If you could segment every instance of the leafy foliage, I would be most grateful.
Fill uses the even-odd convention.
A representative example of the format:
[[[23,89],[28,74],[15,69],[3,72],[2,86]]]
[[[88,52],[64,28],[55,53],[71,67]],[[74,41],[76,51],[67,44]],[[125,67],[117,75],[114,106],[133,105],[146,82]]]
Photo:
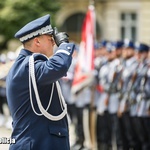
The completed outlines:
[[[56,12],[57,11],[59,10],[60,6],[59,2],[58,1],[48,0],[47,1],[43,0],[34,0],[36,1],[31,0],[27,0],[23,1],[19,0],[6,0],[4,1],[0,1],[0,36],[3,36],[4,40],[4,42],[0,44],[1,48],[2,46],[4,47],[9,39],[13,38],[15,33],[23,26],[27,23],[33,20],[46,14],[50,14],[51,16],[51,22],[53,26],[55,24],[54,20]]]

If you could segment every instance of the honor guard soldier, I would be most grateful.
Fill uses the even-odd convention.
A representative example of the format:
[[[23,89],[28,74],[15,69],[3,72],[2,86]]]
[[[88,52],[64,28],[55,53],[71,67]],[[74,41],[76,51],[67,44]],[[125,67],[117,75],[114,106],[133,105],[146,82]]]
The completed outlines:
[[[72,145],[71,150],[81,150],[86,149],[87,145],[86,144],[86,133],[90,132],[88,131],[90,130],[86,130],[89,126],[89,122],[86,121],[88,116],[89,115],[84,115],[85,109],[88,109],[89,107],[90,102],[91,92],[89,87],[85,87],[85,88],[80,91],[79,91],[77,95],[74,95],[74,98],[76,110],[76,122],[75,126],[76,136],[76,140],[74,144]]]
[[[139,145],[138,147],[137,135],[135,133],[134,126],[133,128],[132,122],[132,118],[129,102],[130,104],[130,96],[132,92],[132,87],[134,83],[136,76],[138,65],[134,53],[135,55],[135,47],[134,43],[130,40],[126,39],[124,42],[122,54],[123,59],[124,59],[123,63],[123,67],[121,79],[120,98],[120,104],[118,112],[119,118],[120,128],[123,129],[122,139],[123,141],[123,145],[124,149],[128,149],[131,148],[137,150],[138,150]]]
[[[149,60],[150,62],[150,57],[148,57],[148,67],[149,65],[147,73],[147,78],[145,86],[145,92],[147,96],[146,99],[146,113],[144,117],[144,125],[148,138],[148,143],[147,147],[149,147],[146,149],[150,149],[150,126],[149,128],[150,124],[150,91],[149,93],[150,89],[150,64]],[[150,49],[149,52],[150,54]]]
[[[108,109],[108,102],[109,96],[108,91],[110,84],[110,79],[112,74],[109,74],[109,72],[111,68],[111,62],[113,61],[114,57],[114,53],[111,48],[112,44],[111,42],[108,42],[106,46],[107,54],[105,56],[107,60],[105,64],[100,68],[99,73],[99,83],[101,87],[102,85],[103,90],[100,94],[100,96],[98,100],[97,109],[97,144],[98,150],[102,150],[109,149],[111,146],[111,136],[110,125],[110,121]]]
[[[132,115],[133,113],[135,114],[134,116],[136,117],[132,118],[132,119],[136,132],[138,138],[140,143],[141,150],[146,150],[150,149],[149,136],[148,126],[147,122],[150,118],[148,117],[150,117],[148,113],[148,105],[150,97],[150,93],[148,92],[150,89],[150,84],[146,81],[148,81],[148,77],[149,65],[148,58],[149,46],[143,43],[136,43],[135,47],[136,53],[136,57],[139,64],[137,72],[136,79],[133,86],[133,94],[131,98],[131,104],[130,108],[132,108],[131,111]]]
[[[110,124],[111,138],[112,148],[122,149],[121,148],[123,147],[121,137],[121,132],[119,126],[119,122],[117,114],[119,106],[119,82],[121,77],[122,67],[122,57],[121,59],[122,54],[123,42],[121,41],[114,41],[116,42],[112,42],[111,51],[113,52],[114,58],[111,63],[111,66],[109,70],[109,74],[111,75],[109,79],[108,99],[108,110],[110,118]]]
[[[55,29],[53,29],[50,23],[50,16],[49,14],[32,21],[27,24],[16,33],[15,36],[17,38],[21,41],[24,47],[21,51],[15,62],[12,67],[7,77],[6,84],[7,99],[10,110],[13,120],[13,130],[11,138],[15,139],[16,143],[10,145],[10,150],[70,150],[69,137],[67,115],[67,107],[61,92],[60,86],[57,80],[66,75],[68,69],[71,63],[72,59],[72,54],[74,50],[74,44],[69,43],[68,36],[65,32],[59,32]],[[53,47],[55,44],[59,47],[55,54],[53,54]]]

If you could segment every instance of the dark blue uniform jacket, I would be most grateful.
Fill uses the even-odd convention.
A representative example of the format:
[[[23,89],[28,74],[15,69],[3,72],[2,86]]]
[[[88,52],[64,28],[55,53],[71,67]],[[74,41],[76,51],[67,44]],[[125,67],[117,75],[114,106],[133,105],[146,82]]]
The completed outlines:
[[[32,54],[29,50],[22,49],[19,55],[11,69],[7,77],[6,85],[7,97],[8,103],[13,120],[13,129],[12,136],[16,141],[16,143],[10,145],[10,150],[69,150],[70,148],[69,143],[68,124],[66,115],[62,120],[56,121],[52,121],[43,116],[39,116],[34,113],[31,106],[29,95],[29,58]],[[44,108],[46,109],[49,101],[51,92],[52,84],[60,78],[65,75],[71,63],[72,59],[72,55],[74,48],[74,44],[68,43],[64,43],[60,45],[56,54],[54,54],[52,58],[48,59],[42,55],[39,54],[35,55],[35,73],[37,85],[41,101]],[[59,100],[56,85],[54,87],[54,92],[51,104],[48,112],[53,115],[59,115],[62,111]],[[33,94],[33,102],[36,112],[40,113],[35,99],[35,95]]]

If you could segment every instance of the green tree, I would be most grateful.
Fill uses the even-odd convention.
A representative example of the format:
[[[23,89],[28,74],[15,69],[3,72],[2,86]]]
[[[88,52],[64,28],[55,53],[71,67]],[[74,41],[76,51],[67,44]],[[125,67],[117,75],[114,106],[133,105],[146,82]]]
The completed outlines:
[[[1,48],[2,48],[6,47],[7,41],[10,39],[14,38],[14,35],[22,26],[31,21],[46,14],[50,14],[51,16],[51,22],[54,27],[55,21],[55,15],[58,10],[59,10],[60,6],[59,2],[58,1],[48,0],[34,0],[36,1],[30,0],[6,0],[1,2],[0,3],[0,36],[3,37],[4,41],[0,44]]]

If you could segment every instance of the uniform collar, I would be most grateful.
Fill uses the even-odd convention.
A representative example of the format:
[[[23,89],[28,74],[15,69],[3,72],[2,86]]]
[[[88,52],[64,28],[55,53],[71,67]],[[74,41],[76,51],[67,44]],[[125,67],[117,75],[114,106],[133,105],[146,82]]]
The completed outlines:
[[[32,52],[26,49],[22,49],[21,48],[20,55],[29,56],[27,55],[32,55]]]

